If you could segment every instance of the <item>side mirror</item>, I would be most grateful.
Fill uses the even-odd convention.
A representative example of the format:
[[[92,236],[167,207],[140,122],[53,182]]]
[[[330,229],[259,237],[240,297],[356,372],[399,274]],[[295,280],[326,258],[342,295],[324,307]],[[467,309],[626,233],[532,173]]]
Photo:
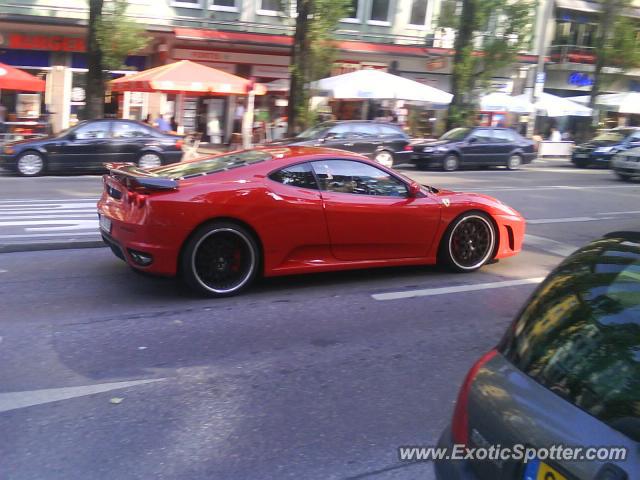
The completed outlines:
[[[420,194],[421,190],[421,189],[420,185],[416,182],[412,182],[409,186],[408,192],[408,196],[411,198],[415,198],[416,197]]]
[[[76,134],[73,132],[72,132],[67,135],[67,140],[72,141],[76,140]]]
[[[477,141],[477,137],[470,137],[467,141],[467,143],[472,144],[470,143],[475,143]]]

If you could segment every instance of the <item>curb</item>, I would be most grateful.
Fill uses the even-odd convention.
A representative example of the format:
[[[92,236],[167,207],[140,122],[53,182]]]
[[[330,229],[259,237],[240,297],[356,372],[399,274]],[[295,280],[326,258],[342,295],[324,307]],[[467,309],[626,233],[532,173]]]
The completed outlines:
[[[101,240],[96,240],[94,241],[79,241],[57,242],[41,242],[22,244],[0,244],[0,254],[5,253],[26,252],[55,250],[77,249],[94,248],[105,248],[108,246]]]

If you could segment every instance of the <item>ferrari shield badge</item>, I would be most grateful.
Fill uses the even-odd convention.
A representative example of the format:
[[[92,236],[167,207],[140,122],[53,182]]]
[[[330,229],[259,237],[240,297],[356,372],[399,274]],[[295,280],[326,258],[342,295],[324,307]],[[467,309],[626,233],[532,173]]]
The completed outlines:
[[[446,198],[444,198],[443,197],[442,202],[445,206],[445,207],[449,207],[451,202],[450,203],[450,199]]]

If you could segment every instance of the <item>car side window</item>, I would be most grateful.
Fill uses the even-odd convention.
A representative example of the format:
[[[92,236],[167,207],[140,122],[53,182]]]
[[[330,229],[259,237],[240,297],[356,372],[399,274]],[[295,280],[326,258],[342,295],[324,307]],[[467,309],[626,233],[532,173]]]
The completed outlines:
[[[500,143],[510,143],[516,141],[515,134],[510,130],[505,130],[497,129],[493,131],[494,141]]]
[[[351,135],[352,129],[350,124],[338,124],[334,126],[327,132],[326,137],[331,139],[335,139],[337,140],[346,138]]]
[[[470,138],[475,138],[476,143],[488,143],[492,141],[492,133],[490,129],[477,129],[471,134]]]
[[[270,174],[269,178],[274,181],[287,185],[297,187],[317,190],[318,186],[311,166],[308,162],[302,164],[294,165],[277,171]]]
[[[404,131],[403,133],[400,129],[387,125],[377,125],[380,130],[382,135],[386,137],[393,137],[404,136]]]
[[[364,124],[358,124],[354,126],[353,133],[355,137],[362,138],[371,138],[378,137],[380,134],[377,125],[362,123]]]
[[[110,122],[99,121],[101,122],[90,122],[77,128],[74,133],[77,140],[82,140],[109,138]]]
[[[318,179],[320,189],[324,191],[364,195],[399,197],[407,197],[407,187],[403,182],[384,171],[362,162],[347,160],[312,161],[312,165]]]
[[[113,133],[113,138],[143,138],[152,136],[151,130],[143,125],[138,124],[134,122],[114,122]]]

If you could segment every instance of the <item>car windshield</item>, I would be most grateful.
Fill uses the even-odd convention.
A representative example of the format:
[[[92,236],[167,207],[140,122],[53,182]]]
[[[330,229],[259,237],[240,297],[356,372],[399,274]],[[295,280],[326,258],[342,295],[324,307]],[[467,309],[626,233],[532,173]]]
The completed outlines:
[[[310,128],[297,135],[298,138],[316,138],[320,136],[331,126],[326,124],[322,124]]]
[[[67,135],[69,133],[73,131],[83,125],[87,123],[87,121],[80,121],[80,122],[59,132],[56,136],[57,137],[63,137]]]
[[[597,141],[618,142],[623,140],[629,135],[635,131],[632,130],[618,130],[614,131],[603,132],[595,137],[594,136],[594,140]]]
[[[469,134],[471,130],[470,128],[456,128],[449,131],[444,134],[440,137],[440,140],[461,140],[465,138]]]
[[[608,238],[593,243],[572,255],[555,270],[539,288],[512,327],[505,340],[503,352],[508,359],[527,374],[557,394],[635,440],[640,441],[640,323],[640,238]]]
[[[181,179],[214,173],[244,166],[264,161],[273,158],[268,152],[257,150],[247,150],[214,157],[193,162],[182,163],[160,168],[153,170],[153,174],[173,179]]]

